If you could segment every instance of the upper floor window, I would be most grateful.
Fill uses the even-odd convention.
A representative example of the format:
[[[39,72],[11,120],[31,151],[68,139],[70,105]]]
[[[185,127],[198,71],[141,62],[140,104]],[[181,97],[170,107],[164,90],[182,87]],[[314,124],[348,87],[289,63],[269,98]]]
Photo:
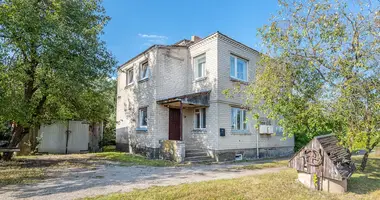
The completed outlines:
[[[247,117],[246,110],[244,109],[236,108],[232,108],[231,111],[231,126],[232,130],[247,130]]]
[[[147,107],[143,107],[145,108],[140,108],[139,111],[139,128],[147,128]]]
[[[205,55],[201,55],[199,56],[194,58],[194,67],[195,79],[196,79],[200,78],[205,77],[205,69],[206,59]]]
[[[235,79],[237,79],[243,81],[247,81],[247,61],[243,59],[236,56],[231,55],[230,58],[230,76]]]
[[[198,129],[202,129],[206,128],[206,108],[198,108],[196,109],[195,110],[195,117],[194,115],[195,119],[194,121],[195,123],[195,127],[193,128]]]
[[[134,76],[133,67],[129,69],[128,69],[126,73],[126,77],[127,85],[129,85],[133,84],[133,80]]]
[[[144,62],[140,67],[140,80],[147,79],[149,75],[149,69],[148,62]]]

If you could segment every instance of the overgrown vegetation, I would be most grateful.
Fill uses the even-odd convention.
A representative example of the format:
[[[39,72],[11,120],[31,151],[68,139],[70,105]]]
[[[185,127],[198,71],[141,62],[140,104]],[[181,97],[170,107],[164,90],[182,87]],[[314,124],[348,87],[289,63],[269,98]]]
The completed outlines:
[[[167,200],[176,199],[186,199],[190,200],[197,199],[201,200],[208,199],[274,199],[315,200],[334,199],[339,200],[354,199],[358,199],[376,200],[380,198],[380,175],[378,171],[380,164],[380,158],[371,157],[371,158],[365,171],[354,175],[349,181],[348,193],[339,195],[318,191],[313,191],[305,187],[300,183],[296,181],[297,177],[297,172],[292,169],[285,170],[281,172],[235,179],[221,180],[162,187],[153,187],[148,189],[138,190],[128,193],[103,196],[87,199],[98,200],[116,200],[121,199],[125,200],[129,199],[133,200],[152,199],[163,199]],[[360,157],[353,158],[360,165]]]
[[[109,118],[110,97],[113,102],[115,97],[109,96],[109,84],[116,62],[103,41],[99,39],[109,19],[105,12],[100,0],[85,0],[81,1],[71,0],[64,1],[58,0],[0,0],[0,126],[7,123],[12,125],[10,142],[9,147],[16,147],[25,135],[32,129],[38,127],[43,123],[47,123],[57,120],[70,120],[74,119],[85,120],[92,122],[100,122]],[[3,158],[9,160],[13,153],[7,153]]]
[[[380,49],[380,25],[380,5],[378,1],[365,0],[361,1],[310,0],[279,0],[279,9],[268,24],[259,29],[263,53],[257,67],[255,79],[246,87],[237,87],[236,92],[245,94],[248,106],[256,109],[274,119],[283,127],[286,136],[295,136],[297,150],[317,135],[333,133],[338,137],[342,145],[352,150],[365,149],[366,153],[360,167],[364,171],[369,153],[380,141],[380,79],[380,65],[379,61]]]

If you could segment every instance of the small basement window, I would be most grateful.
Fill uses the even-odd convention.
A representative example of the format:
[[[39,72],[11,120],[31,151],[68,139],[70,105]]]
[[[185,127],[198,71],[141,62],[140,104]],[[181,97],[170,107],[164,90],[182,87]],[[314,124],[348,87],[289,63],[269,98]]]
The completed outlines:
[[[235,161],[239,161],[243,160],[243,155],[241,154],[235,154]]]

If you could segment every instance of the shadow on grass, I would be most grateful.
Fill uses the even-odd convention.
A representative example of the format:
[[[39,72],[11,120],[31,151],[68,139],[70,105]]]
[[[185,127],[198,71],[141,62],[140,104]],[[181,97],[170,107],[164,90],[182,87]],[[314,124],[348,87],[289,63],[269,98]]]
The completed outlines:
[[[368,161],[367,166],[364,172],[362,172],[359,170],[348,180],[348,191],[358,194],[365,194],[376,191],[376,190],[380,190],[380,158],[369,157]],[[358,170],[361,159],[361,157],[357,157],[353,159],[356,163],[357,167]]]

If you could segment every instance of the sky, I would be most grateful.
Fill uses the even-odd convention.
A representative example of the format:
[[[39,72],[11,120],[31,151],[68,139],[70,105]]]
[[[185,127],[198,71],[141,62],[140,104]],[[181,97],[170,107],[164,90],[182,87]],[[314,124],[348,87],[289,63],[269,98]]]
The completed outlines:
[[[275,14],[278,7],[277,0],[186,0],[102,0],[107,14],[111,19],[105,28],[101,39],[106,42],[108,48],[116,58],[118,62],[118,66],[132,58],[154,44],[172,44],[183,39],[190,39],[193,34],[202,38],[218,31],[255,49],[260,50],[259,40],[257,36],[257,29],[268,23],[272,14]]]

